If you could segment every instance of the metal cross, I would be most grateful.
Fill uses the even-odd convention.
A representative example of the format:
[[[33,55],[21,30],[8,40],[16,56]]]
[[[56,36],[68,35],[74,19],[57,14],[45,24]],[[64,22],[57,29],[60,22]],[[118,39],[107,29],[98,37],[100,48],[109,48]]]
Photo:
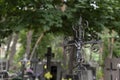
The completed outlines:
[[[51,50],[51,47],[48,47],[47,49],[47,53],[45,55],[47,58],[47,68],[50,72],[51,62],[51,58],[55,56],[54,55]]]

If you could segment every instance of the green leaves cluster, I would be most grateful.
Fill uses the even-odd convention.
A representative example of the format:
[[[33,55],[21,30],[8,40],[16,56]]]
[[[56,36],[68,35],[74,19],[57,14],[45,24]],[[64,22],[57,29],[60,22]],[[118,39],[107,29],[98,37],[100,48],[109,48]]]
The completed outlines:
[[[12,30],[14,32],[19,32],[20,30],[27,29],[36,29],[40,28],[42,30],[47,31],[45,30],[50,30],[50,27],[62,27],[62,18],[61,20],[62,12],[58,9],[57,5],[59,5],[60,3],[58,4],[58,1],[54,1],[50,0],[51,1],[45,0],[16,0],[17,1],[9,0],[1,0],[0,5],[0,9],[1,7],[0,12],[1,12],[0,15],[0,26],[3,26],[5,29],[5,30],[8,29]],[[3,29],[2,27],[0,28]],[[60,0],[59,2],[61,2]]]
[[[99,32],[103,27],[107,27],[111,29],[113,29],[113,28],[117,31],[119,31],[119,23],[120,25],[119,18],[120,20],[119,13],[120,7],[119,5],[120,1],[118,0],[79,0],[67,0],[65,3],[66,5],[67,7],[64,13],[60,9],[60,8],[64,3],[60,0],[21,0],[14,1],[12,0],[1,0],[0,3],[0,13],[0,26],[4,26],[5,29],[10,29],[13,31],[18,31],[24,29],[36,29],[40,28],[43,30],[49,30],[52,28],[53,30],[51,31],[56,31],[55,27],[63,27],[58,30],[59,31],[61,31],[67,33],[71,32],[71,26],[77,22],[80,16],[81,16],[86,20],[89,22],[89,27],[94,29],[94,30]]]

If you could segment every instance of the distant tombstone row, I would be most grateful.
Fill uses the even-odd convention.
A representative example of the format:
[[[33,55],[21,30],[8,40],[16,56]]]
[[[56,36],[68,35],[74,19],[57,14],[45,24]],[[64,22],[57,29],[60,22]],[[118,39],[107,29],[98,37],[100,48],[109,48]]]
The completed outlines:
[[[108,57],[105,61],[104,72],[104,80],[120,80],[120,58],[115,58],[109,59]]]

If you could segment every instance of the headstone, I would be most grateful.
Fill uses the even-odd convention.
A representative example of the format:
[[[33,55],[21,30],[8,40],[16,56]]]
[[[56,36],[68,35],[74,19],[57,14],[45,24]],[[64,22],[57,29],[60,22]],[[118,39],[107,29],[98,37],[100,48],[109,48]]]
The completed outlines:
[[[82,65],[85,67],[82,71],[82,77],[81,75],[82,79],[83,80],[96,80],[96,66],[92,65],[85,63],[87,64]]]
[[[61,63],[56,61],[52,61],[54,62],[51,62],[51,73],[53,76],[53,78],[49,80],[61,80],[61,71],[62,73]]]
[[[79,67],[81,68],[76,70],[78,71],[74,71],[76,72],[71,75],[71,74],[66,75],[66,78],[64,79],[68,79],[71,78],[73,80],[96,80],[96,67],[94,65],[86,64],[88,63],[84,64],[83,63],[82,67]]]
[[[120,80],[119,75],[120,77],[120,70],[119,72],[120,68],[118,65],[119,63],[120,65],[120,58],[115,58],[109,59],[108,57],[105,61],[104,72],[104,80]]]
[[[35,58],[34,58],[29,62],[31,62],[31,66],[30,64],[31,68],[33,68],[33,71],[36,72],[38,70],[36,70],[38,62],[39,62],[39,59]]]
[[[62,70],[61,63],[60,61],[51,60],[51,62],[50,71],[53,77],[53,78],[49,80],[61,80],[61,74]],[[37,73],[40,73],[42,77],[43,75],[44,77],[44,72],[46,71],[44,67],[45,66],[47,65],[47,61],[46,60],[42,60],[44,61],[39,62],[37,68]]]
[[[50,47],[48,47],[47,52],[45,55],[47,57],[46,60],[40,61],[33,60],[32,62],[35,62],[33,61],[37,62],[36,70],[36,74],[39,74],[40,75],[40,79],[43,80],[44,80],[44,74],[47,72],[45,71],[50,71],[50,72],[52,75],[53,77],[49,80],[61,80],[61,74],[62,70],[61,63],[62,62],[54,60],[51,58],[55,55],[52,53],[52,51]]]

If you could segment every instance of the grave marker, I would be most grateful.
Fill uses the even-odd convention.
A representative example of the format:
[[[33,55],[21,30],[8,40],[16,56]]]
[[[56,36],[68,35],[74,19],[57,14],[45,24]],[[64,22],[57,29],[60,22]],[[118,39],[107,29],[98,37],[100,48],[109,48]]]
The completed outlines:
[[[55,56],[54,55],[51,50],[51,47],[48,47],[47,52],[45,55],[47,58],[47,68],[50,72],[51,68],[50,70],[51,66],[51,58]]]
[[[119,69],[117,65],[120,63],[120,58],[114,58],[110,59],[108,57],[105,61],[104,72],[104,80],[119,80]]]
[[[110,62],[110,68],[107,68],[108,71],[110,71],[110,80],[113,80],[113,77],[112,72],[117,70],[118,69],[114,69],[113,66],[112,62]]]

